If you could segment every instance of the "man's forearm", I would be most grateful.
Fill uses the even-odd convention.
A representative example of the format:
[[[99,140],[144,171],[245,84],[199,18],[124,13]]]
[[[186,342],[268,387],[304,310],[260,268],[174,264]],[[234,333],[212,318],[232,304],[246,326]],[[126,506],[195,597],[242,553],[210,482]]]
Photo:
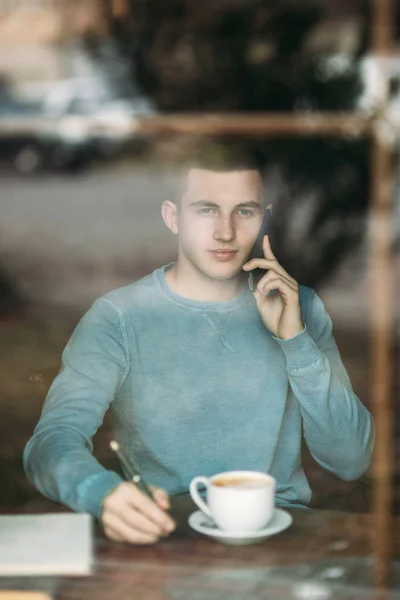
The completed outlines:
[[[123,480],[117,474],[104,469],[93,456],[91,440],[103,422],[104,416],[129,370],[122,332],[123,326],[117,309],[107,300],[97,300],[83,317],[75,329],[63,353],[62,368],[49,389],[39,422],[24,451],[24,465],[28,478],[43,494],[68,506],[77,511],[90,513],[98,517],[103,497]]]
[[[354,480],[361,476],[369,467],[372,455],[375,434],[372,417],[366,408],[352,391],[340,382],[332,370],[327,359],[323,358],[319,363],[312,366],[309,374],[299,372],[290,376],[290,383],[294,393],[299,400],[303,419],[304,435],[308,446],[315,459],[325,468],[333,472],[345,480]],[[305,382],[312,381],[311,385]]]
[[[44,495],[65,505],[78,512],[88,512],[99,519],[103,498],[123,480],[118,474],[103,468],[95,458],[79,432],[68,426],[57,425],[57,428],[48,428],[44,431],[35,433],[27,445],[24,452],[24,468],[29,479],[39,490]]]
[[[324,467],[346,480],[356,479],[366,471],[370,463],[374,440],[374,427],[371,415],[353,391],[346,372],[340,360],[339,355],[333,340],[325,353],[320,349],[308,333],[305,331],[294,338],[281,343],[285,352],[290,385],[299,403],[303,419],[304,435],[308,446],[315,459]]]

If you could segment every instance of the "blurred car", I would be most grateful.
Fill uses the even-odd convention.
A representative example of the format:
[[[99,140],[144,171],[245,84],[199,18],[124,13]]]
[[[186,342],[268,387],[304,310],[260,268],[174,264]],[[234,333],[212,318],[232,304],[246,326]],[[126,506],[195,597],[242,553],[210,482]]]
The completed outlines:
[[[140,148],[145,141],[135,130],[138,117],[154,113],[154,108],[148,99],[140,95],[129,97],[119,97],[113,93],[113,88],[94,84],[92,80],[68,80],[54,85],[40,101],[28,103],[9,98],[5,101],[0,101],[0,160],[12,165],[15,170],[21,174],[27,175],[36,173],[44,169],[76,169],[86,167],[94,158],[110,157],[128,149]]]
[[[139,147],[145,141],[137,126],[139,119],[155,113],[155,108],[150,99],[134,90],[126,81],[124,87],[119,80],[93,78],[70,79],[60,83],[51,89],[44,99],[43,106],[45,114],[50,115],[59,119],[59,134],[60,138],[69,140],[84,137],[89,142],[94,153],[99,156],[110,156],[126,148]]]
[[[58,119],[54,119],[45,114],[40,103],[25,103],[15,100],[0,103],[0,161],[5,165],[11,166],[19,173],[25,175],[33,174],[45,169],[52,169],[77,168],[88,162],[93,154],[89,140],[80,127],[78,136],[72,127],[67,136],[63,134],[63,123]]]

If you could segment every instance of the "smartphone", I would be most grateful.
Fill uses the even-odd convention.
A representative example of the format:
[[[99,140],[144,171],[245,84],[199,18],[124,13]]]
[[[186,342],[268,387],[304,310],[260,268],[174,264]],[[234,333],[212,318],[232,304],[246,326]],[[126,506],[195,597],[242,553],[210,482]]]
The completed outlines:
[[[269,233],[269,227],[271,215],[271,208],[269,205],[265,210],[263,219],[261,227],[254,245],[250,255],[249,260],[256,258],[264,258],[263,245],[263,237]],[[257,268],[250,272],[248,278],[248,284],[251,291],[254,291],[258,283],[266,271],[262,269]]]

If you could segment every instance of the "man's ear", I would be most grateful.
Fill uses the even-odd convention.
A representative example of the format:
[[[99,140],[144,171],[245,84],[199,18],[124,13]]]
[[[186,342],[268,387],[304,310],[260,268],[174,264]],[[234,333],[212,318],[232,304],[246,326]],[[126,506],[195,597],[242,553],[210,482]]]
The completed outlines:
[[[163,219],[166,225],[175,235],[178,234],[178,207],[174,202],[167,200],[162,203],[161,211]]]

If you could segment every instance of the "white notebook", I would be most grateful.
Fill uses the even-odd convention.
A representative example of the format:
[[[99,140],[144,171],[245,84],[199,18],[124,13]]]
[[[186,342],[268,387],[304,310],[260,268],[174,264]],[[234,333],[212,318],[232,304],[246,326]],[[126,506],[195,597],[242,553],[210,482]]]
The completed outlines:
[[[0,576],[27,575],[87,575],[91,573],[93,558],[92,516],[86,514],[60,513],[37,515],[0,515]]]

